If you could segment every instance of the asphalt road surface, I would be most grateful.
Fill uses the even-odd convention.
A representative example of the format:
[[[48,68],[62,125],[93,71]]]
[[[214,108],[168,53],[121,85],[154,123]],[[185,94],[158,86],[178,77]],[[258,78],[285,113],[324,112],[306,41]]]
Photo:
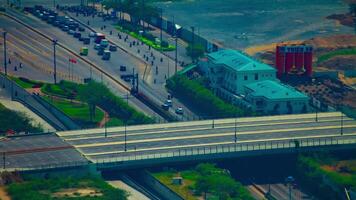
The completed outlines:
[[[237,143],[254,142],[263,142],[278,139],[288,139],[292,140],[297,138],[327,136],[336,135],[340,134],[341,120],[341,113],[320,113],[317,122],[315,120],[315,114],[297,115],[290,115],[269,117],[253,118],[238,118],[235,125],[234,119],[208,121],[175,123],[158,125],[134,126],[126,127],[126,142],[125,141],[125,127],[107,129],[107,134],[101,129],[65,132],[56,133],[66,141],[73,145],[88,158],[92,161],[136,155],[145,155],[160,153],[165,153],[187,148],[229,144],[234,144],[236,127]],[[343,117],[343,135],[356,134],[356,121],[347,117]],[[126,143],[127,152],[124,151]]]
[[[31,136],[27,136],[8,138],[4,138],[0,140],[0,151],[2,159],[0,160],[1,169],[26,169],[43,167],[54,166],[59,166],[81,164],[87,163],[86,159],[72,147],[55,135],[51,134],[45,135]],[[5,166],[4,163],[4,157],[5,159]]]
[[[110,61],[104,61],[98,56],[93,48],[93,42],[91,42],[89,53],[89,55],[84,58],[91,62],[115,77],[122,82],[124,81],[120,79],[120,75],[130,73],[134,67],[136,71],[147,71],[146,64],[131,55],[119,50],[117,52],[113,52]],[[72,36],[51,25],[44,22],[29,14],[25,15],[19,11],[7,9],[7,13],[11,14],[19,19],[23,22],[40,31],[51,38],[57,39],[60,43],[73,50],[79,53],[79,49],[84,45]],[[162,104],[166,100],[168,93],[161,86],[161,89],[151,87],[147,82],[141,80],[139,88],[141,92],[142,92],[152,100],[158,104]],[[110,88],[116,91],[119,90],[118,95],[124,98],[128,92],[118,88],[117,84],[113,84],[113,82],[100,74],[97,77],[93,76],[93,78],[99,81],[103,80],[104,83]],[[76,65],[73,68],[78,70],[73,70],[74,74],[78,74],[78,76],[85,76],[90,72],[90,68],[82,69]],[[133,100],[134,104],[140,109],[147,113],[150,113],[151,117],[157,115],[151,111],[146,107],[135,100]],[[183,116],[175,115],[179,119],[185,120],[194,118],[194,114],[187,109],[183,109],[186,111]],[[174,107],[170,111],[174,115],[175,108],[184,106],[175,99],[173,102]],[[123,73],[119,71],[119,65],[124,65],[128,67],[128,71]],[[68,58],[66,58],[66,71],[68,71]],[[87,29],[86,32],[81,34],[89,34]],[[49,53],[47,56],[53,55]],[[123,83],[129,85],[129,83]]]

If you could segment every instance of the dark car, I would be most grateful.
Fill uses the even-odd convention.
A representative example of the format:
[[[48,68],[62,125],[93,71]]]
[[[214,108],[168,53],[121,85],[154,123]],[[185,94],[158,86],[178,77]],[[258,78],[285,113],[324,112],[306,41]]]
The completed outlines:
[[[117,47],[114,45],[110,45],[109,50],[110,51],[117,51]]]
[[[83,43],[86,44],[90,44],[90,38],[83,38]]]
[[[86,30],[82,27],[78,27],[78,31],[83,32]]]
[[[97,53],[99,55],[103,55],[104,53],[104,48],[100,48]]]
[[[73,34],[74,38],[80,38],[81,37],[81,33],[77,32],[76,32]]]
[[[162,104],[161,106],[164,110],[168,111],[170,107],[168,104]]]
[[[125,72],[127,68],[126,67],[126,66],[121,65],[120,67],[120,71],[124,72],[124,70]]]

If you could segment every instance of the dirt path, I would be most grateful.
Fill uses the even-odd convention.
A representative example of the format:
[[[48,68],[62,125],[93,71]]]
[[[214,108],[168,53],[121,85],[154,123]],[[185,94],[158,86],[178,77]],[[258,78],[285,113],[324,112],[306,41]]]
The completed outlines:
[[[4,186],[0,186],[0,199],[3,200],[11,200],[10,195],[9,197],[5,190]]]

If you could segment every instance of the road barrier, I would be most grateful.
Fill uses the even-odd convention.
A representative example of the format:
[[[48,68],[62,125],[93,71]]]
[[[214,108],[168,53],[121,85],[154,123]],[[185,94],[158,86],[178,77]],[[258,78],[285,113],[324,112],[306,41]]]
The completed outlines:
[[[292,139],[279,139],[267,141],[262,141],[258,142],[254,141],[248,142],[238,142],[236,143],[232,142],[227,144],[206,146],[201,147],[183,148],[159,153],[141,154],[130,151],[135,155],[125,156],[125,153],[115,158],[101,159],[90,159],[97,164],[97,169],[118,168],[129,168],[133,166],[137,167],[140,166],[153,166],[154,164],[171,163],[182,161],[190,161],[207,160],[252,155],[258,155],[276,153],[291,153],[315,150],[319,150],[322,148],[335,148],[335,149],[352,146],[352,148],[356,148],[356,133],[353,134],[329,136],[324,136],[309,138],[309,137]]]

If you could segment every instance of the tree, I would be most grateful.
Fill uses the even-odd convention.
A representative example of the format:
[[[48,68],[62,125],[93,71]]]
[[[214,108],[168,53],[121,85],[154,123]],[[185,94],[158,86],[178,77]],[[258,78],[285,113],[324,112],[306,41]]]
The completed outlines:
[[[205,51],[204,47],[202,45],[198,44],[194,44],[194,46],[191,44],[189,44],[187,48],[186,46],[186,51],[187,55],[191,57],[194,61],[195,60],[200,57],[204,55]]]

